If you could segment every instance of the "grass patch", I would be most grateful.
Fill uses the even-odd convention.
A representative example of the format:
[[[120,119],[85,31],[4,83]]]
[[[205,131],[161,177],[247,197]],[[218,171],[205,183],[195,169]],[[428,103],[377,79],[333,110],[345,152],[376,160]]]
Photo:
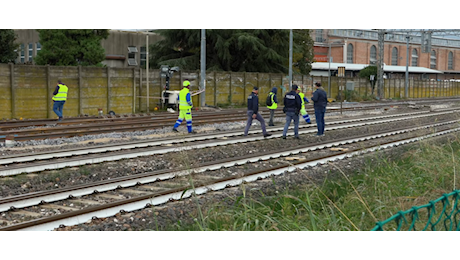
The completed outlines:
[[[357,170],[347,172],[336,165],[321,183],[311,181],[307,184],[285,186],[282,192],[273,192],[266,194],[259,191],[251,192],[244,184],[240,187],[242,195],[235,197],[231,197],[209,207],[198,216],[190,216],[200,221],[190,222],[179,222],[167,228],[167,230],[223,230],[246,231],[267,231],[282,230],[286,231],[301,230],[371,230],[377,222],[387,219],[398,212],[422,205],[443,195],[457,189],[455,169],[459,168],[460,143],[457,137],[442,144],[430,142],[421,142],[413,146],[395,159],[384,156],[381,152],[367,157],[363,167]],[[421,217],[420,227],[426,225],[426,217]],[[310,173],[306,170],[298,170],[308,177]],[[390,230],[396,228],[389,225]],[[420,215],[427,215],[423,211]]]

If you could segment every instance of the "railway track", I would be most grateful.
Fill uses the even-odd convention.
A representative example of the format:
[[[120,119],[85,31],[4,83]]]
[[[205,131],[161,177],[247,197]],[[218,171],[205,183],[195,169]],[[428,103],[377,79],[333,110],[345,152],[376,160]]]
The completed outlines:
[[[88,221],[94,218],[102,218],[115,215],[120,212],[127,212],[160,205],[192,196],[236,186],[246,182],[252,182],[275,175],[283,174],[325,163],[350,157],[369,153],[378,150],[458,132],[458,120],[448,120],[438,123],[416,127],[404,128],[336,140],[326,143],[319,143],[291,148],[280,151],[255,154],[250,157],[229,158],[225,160],[206,163],[190,169],[185,168],[152,172],[66,188],[38,192],[0,199],[0,210],[1,214],[0,223],[3,227],[0,230],[52,230],[58,227],[74,225]],[[232,169],[237,166],[247,164],[260,165],[245,171],[238,170],[228,172],[221,169]],[[295,155],[303,159],[286,164],[285,157]],[[331,147],[345,148],[341,151],[330,151]],[[15,217],[15,221],[10,220]]]
[[[132,158],[143,156],[148,156],[173,152],[242,143],[265,139],[260,134],[262,130],[252,130],[248,136],[242,136],[242,131],[226,131],[222,133],[202,134],[198,135],[174,137],[153,141],[140,141],[110,145],[104,145],[88,148],[83,148],[44,152],[32,154],[17,154],[8,156],[0,157],[0,176],[7,176],[71,167]],[[445,115],[456,113],[460,110],[445,110],[447,111],[433,112],[423,111],[417,112],[341,120],[332,121],[327,123],[326,133],[334,130],[380,124]],[[315,133],[317,128],[313,125],[303,125],[299,127],[299,134],[303,135]],[[278,138],[282,136],[283,127],[271,128],[272,135],[267,139]],[[289,130],[288,136],[293,135],[292,130]]]
[[[74,118],[60,122],[52,121],[48,119],[44,120],[12,121],[0,122],[0,140],[4,139],[8,136],[13,136],[15,141],[35,140],[52,138],[69,137],[96,134],[116,132],[128,132],[155,129],[172,126],[177,118],[177,114],[159,113],[144,116],[109,118]],[[218,122],[229,122],[242,121],[246,120],[245,109],[228,109],[230,110],[215,111],[211,112],[207,111],[194,112],[194,126]],[[393,105],[405,105],[411,103],[407,101],[400,102],[387,102],[379,104],[368,104],[348,106],[343,107],[343,111],[360,110],[366,110],[387,107]],[[332,113],[335,111],[340,111],[340,107],[334,106],[328,108],[328,113]],[[416,103],[427,104],[436,102],[436,100],[421,100]],[[261,114],[267,118],[269,111],[265,108],[261,108]],[[275,112],[275,116],[284,116],[281,110]],[[313,108],[307,108],[308,114],[314,114]],[[447,99],[453,102],[460,99]]]
[[[30,193],[0,199],[0,222],[1,230],[51,230],[60,226],[68,226],[87,221],[93,218],[104,218],[120,212],[135,210],[162,204],[191,196],[193,191],[197,194],[203,194],[212,190],[220,190],[247,182],[308,167],[329,161],[370,152],[378,149],[457,132],[458,120],[444,120],[434,124],[408,128],[403,128],[350,138],[337,139],[326,143],[318,143],[307,146],[299,146],[274,152],[261,153],[246,157],[241,157],[195,165],[192,169],[180,168],[138,174],[81,185],[73,185],[69,187]],[[143,153],[183,152],[189,150],[236,143],[243,143],[265,139],[260,134],[261,130],[253,130],[248,137],[241,137],[241,131],[232,131],[217,134],[195,135],[184,135],[166,140],[121,144],[116,148],[109,145],[55,152],[38,153],[35,158],[25,154],[2,157],[0,159],[5,169],[20,164],[29,168],[29,163],[46,163],[52,166],[62,156],[68,156],[65,160],[73,159],[77,160],[82,156],[92,155],[97,159],[116,152]],[[328,122],[327,131],[337,130],[369,125],[375,125],[440,116],[457,113],[457,109],[445,109],[437,112],[421,111],[417,112]],[[260,167],[249,167],[254,171],[232,171],[236,166],[259,163]],[[286,163],[284,157],[294,155],[305,156],[305,160]],[[301,128],[302,135],[316,132],[315,127],[308,125]],[[335,152],[331,154],[323,152],[331,147],[344,148],[348,152]],[[274,134],[268,139],[274,139],[281,136],[282,127],[278,129],[273,128]],[[224,169],[229,169],[227,174],[216,174]],[[176,149],[166,151],[172,144],[177,145]],[[315,157],[311,151],[321,154]],[[268,163],[273,167],[261,167]],[[147,151],[138,151],[140,147]],[[292,129],[287,133],[292,136]],[[70,166],[64,165],[55,169]],[[424,131],[422,136],[419,131]],[[307,163],[305,167],[302,163]]]

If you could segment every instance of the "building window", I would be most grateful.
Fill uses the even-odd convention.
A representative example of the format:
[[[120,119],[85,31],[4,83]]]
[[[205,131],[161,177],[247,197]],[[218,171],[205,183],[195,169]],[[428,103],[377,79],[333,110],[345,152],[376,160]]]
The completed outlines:
[[[38,41],[36,44],[36,54],[38,54],[41,49],[41,45]]]
[[[412,52],[412,65],[410,66],[418,66],[418,51],[415,49],[413,49]]]
[[[24,63],[25,61],[25,45],[23,44],[21,44],[20,49],[21,47],[20,59],[20,63]]]
[[[453,70],[453,52],[449,52],[448,57],[448,68],[449,70]]]
[[[395,46],[392,50],[391,65],[397,66],[398,64],[398,50]]]
[[[138,52],[137,47],[133,46],[128,46],[128,65],[131,66],[136,66],[138,65],[136,57],[136,53]]]
[[[32,61],[33,53],[33,45],[34,44],[30,43],[28,45],[28,61]]]
[[[146,47],[140,47],[140,66],[143,67],[146,65]]]
[[[430,64],[430,68],[432,69],[436,69],[436,53],[433,49],[431,52]]]
[[[315,31],[315,41],[318,42],[323,42],[323,31],[322,29],[318,29],[316,30]]]
[[[353,46],[350,42],[350,44],[348,44],[347,51],[347,63],[353,63]]]
[[[375,63],[377,60],[377,50],[375,45],[372,45],[370,49],[370,63]]]

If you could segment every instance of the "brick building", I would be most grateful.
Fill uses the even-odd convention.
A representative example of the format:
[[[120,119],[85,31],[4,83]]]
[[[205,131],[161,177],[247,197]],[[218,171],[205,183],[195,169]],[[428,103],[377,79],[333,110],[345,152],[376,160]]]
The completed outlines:
[[[378,34],[376,30],[354,29],[328,29],[326,30],[318,29],[312,31],[312,37],[315,43],[314,48],[315,58],[316,62],[327,62],[329,50],[332,58],[332,62],[338,63],[355,64],[376,64],[378,59]],[[442,79],[460,78],[460,39],[432,37],[431,49],[431,53],[422,53],[421,36],[411,36],[409,47],[409,67],[421,67],[440,71],[443,73],[436,77]],[[407,53],[406,40],[406,34],[394,32],[385,35],[384,50],[384,56],[383,60],[384,64],[392,66],[406,66],[406,57]]]

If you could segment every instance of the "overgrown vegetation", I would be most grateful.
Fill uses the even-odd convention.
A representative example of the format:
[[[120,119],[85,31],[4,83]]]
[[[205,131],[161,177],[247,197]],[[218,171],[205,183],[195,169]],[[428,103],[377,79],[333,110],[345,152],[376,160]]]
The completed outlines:
[[[252,29],[248,30],[236,29],[206,29],[206,66],[208,71],[260,72],[287,73],[289,69],[289,30],[279,29]],[[164,39],[150,46],[150,60],[152,67],[160,67],[161,65],[178,66],[183,70],[196,70],[200,68],[201,33],[200,29],[165,29],[157,31]],[[308,74],[311,70],[311,63],[313,59],[313,41],[310,36],[310,30],[293,30],[293,70],[302,74]]]
[[[211,207],[200,216],[191,216],[192,219],[200,219],[192,223],[185,223],[179,222],[170,226],[167,230],[249,230],[254,231],[281,230],[370,230],[375,226],[376,222],[384,220],[401,210],[407,210],[413,206],[425,204],[439,197],[443,194],[459,188],[456,182],[456,171],[459,167],[460,145],[458,137],[441,145],[424,142],[415,145],[400,156],[395,160],[390,159],[379,153],[368,158],[363,168],[355,170],[353,173],[345,172],[337,166],[321,184],[312,181],[309,185],[290,186],[280,193],[264,194],[260,191],[257,197],[243,185],[241,186],[242,192],[241,196],[231,198]],[[308,177],[308,172],[300,171]]]
[[[16,57],[17,59],[18,54],[16,51],[20,45],[14,42],[17,37],[16,36],[14,30],[10,29],[0,29],[0,63],[6,63],[11,62],[15,63]]]
[[[42,45],[42,49],[37,55],[34,62],[38,65],[71,66],[103,66],[101,62],[105,60],[105,51],[101,45],[101,41],[108,38],[109,34],[109,30],[105,29],[38,29],[40,41]]]

